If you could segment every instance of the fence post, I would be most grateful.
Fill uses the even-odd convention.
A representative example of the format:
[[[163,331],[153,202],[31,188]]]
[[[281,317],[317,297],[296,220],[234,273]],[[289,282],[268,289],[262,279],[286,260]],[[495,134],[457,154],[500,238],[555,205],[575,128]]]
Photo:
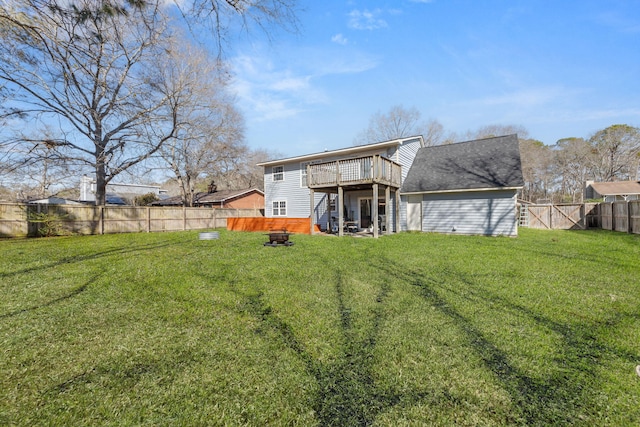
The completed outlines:
[[[99,224],[100,234],[103,235],[104,233],[104,206],[101,205],[99,208],[99,214],[100,212],[99,219]]]
[[[151,209],[148,205],[147,207],[147,233],[150,233],[151,231]]]
[[[626,202],[627,216],[627,233],[632,233],[632,219],[631,210],[630,201],[627,200]]]

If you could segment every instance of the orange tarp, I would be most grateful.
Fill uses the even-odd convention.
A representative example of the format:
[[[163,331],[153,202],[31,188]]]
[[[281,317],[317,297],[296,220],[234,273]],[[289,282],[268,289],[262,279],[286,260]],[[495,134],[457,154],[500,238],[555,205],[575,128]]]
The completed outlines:
[[[310,218],[276,218],[254,217],[229,217],[227,220],[227,230],[234,231],[248,231],[257,232],[261,231],[268,232],[274,230],[285,230],[290,233],[301,234],[310,234]],[[316,231],[320,231],[319,227],[316,223],[314,227]]]

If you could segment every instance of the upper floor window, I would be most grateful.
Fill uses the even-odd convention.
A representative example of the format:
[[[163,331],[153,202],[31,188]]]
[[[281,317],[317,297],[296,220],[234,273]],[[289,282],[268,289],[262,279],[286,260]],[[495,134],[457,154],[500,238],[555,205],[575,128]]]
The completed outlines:
[[[319,160],[313,160],[315,161],[304,162],[300,163],[300,186],[304,188],[305,186],[306,188],[308,184],[307,177],[307,166],[320,163],[323,161]]]
[[[272,181],[283,181],[284,179],[284,166],[280,165],[282,166],[273,166],[272,169]]]

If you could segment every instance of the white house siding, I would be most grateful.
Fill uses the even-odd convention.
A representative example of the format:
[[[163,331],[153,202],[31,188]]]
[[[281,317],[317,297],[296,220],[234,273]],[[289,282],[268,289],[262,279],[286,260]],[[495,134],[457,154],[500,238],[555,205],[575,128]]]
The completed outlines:
[[[309,217],[309,198],[310,190],[306,187],[301,187],[301,168],[304,162],[283,159],[283,163],[272,162],[264,168],[265,204],[265,217],[273,217],[273,211],[272,206],[274,201],[286,201],[287,207],[286,217],[304,218]],[[319,163],[332,161],[340,159],[380,155],[398,163],[402,166],[402,180],[404,180],[420,146],[421,138],[417,138],[404,141],[401,145],[387,148],[381,148],[359,151],[347,156],[333,156],[329,155],[314,157],[312,163]],[[314,223],[325,229],[329,218],[327,211],[326,193],[315,192]],[[346,215],[350,217],[352,212],[356,217],[359,207],[357,203],[358,197],[371,197],[371,191],[365,192],[349,192],[345,194]],[[284,166],[284,180],[273,182],[272,173],[273,166]],[[393,202],[391,209],[392,225],[395,229]],[[384,198],[384,189],[379,195]],[[331,214],[337,217],[337,211]]]
[[[398,149],[396,158],[391,159],[399,163],[402,167],[402,183],[405,179],[418,151],[421,147],[419,138],[414,139],[405,141]]]
[[[284,167],[284,181],[273,181],[272,170],[274,166],[269,166],[265,167],[265,173],[264,177],[265,187],[265,215],[272,218],[272,202],[278,200],[285,200],[287,203],[287,217],[309,217],[309,198],[310,190],[306,187],[301,187],[301,162],[298,161],[273,165]],[[315,196],[316,206],[316,211],[315,216],[322,217],[322,224],[326,223],[327,219],[326,215],[326,195],[322,193],[317,192]],[[353,157],[380,155],[386,155],[386,150],[370,150],[359,153]],[[318,163],[332,161],[339,159],[344,159],[345,157],[329,157],[314,161]]]
[[[455,234],[505,236],[517,236],[516,215],[516,191],[504,190],[502,191],[465,192],[427,194],[423,195],[423,212],[422,228],[423,232],[434,232]]]
[[[407,231],[408,228],[407,223],[408,225],[407,218],[407,197],[409,197],[405,195],[401,195],[400,198],[400,207],[399,211],[400,219],[400,231]]]

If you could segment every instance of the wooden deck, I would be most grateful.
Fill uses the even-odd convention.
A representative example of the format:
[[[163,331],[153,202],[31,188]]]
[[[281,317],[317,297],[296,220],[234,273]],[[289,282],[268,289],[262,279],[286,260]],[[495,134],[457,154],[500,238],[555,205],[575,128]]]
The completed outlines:
[[[316,164],[307,165],[307,185],[312,189],[320,190],[328,188],[381,184],[387,186],[398,188],[401,186],[401,165],[379,155],[339,160]]]
[[[402,178],[402,169],[401,165],[379,155],[373,155],[354,158],[344,159],[309,165],[307,167],[307,185],[310,189],[310,211],[313,212],[315,208],[315,192],[332,193],[337,193],[338,233],[341,237],[345,231],[344,193],[357,190],[371,190],[371,200],[378,201],[380,192],[384,191],[384,198],[389,204],[394,203],[395,207],[394,212],[399,212],[399,190]],[[378,215],[372,215],[373,236],[377,238],[379,233],[379,227],[382,226],[387,234],[391,228],[390,216],[385,215],[385,224],[378,224]],[[396,229],[399,229],[399,216],[395,215]],[[391,192],[393,188],[395,195],[395,200],[391,201]],[[311,226],[311,233],[313,234],[314,225],[312,217]],[[378,212],[378,206],[376,202],[373,212]],[[328,206],[327,211],[332,210]]]

